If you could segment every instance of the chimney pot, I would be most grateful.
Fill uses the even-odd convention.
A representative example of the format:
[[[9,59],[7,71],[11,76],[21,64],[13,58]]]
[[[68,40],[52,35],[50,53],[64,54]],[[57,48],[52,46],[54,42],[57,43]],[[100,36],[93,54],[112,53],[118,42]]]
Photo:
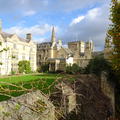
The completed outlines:
[[[32,38],[32,37],[31,33],[27,33],[29,34],[26,34],[26,39],[30,41]]]

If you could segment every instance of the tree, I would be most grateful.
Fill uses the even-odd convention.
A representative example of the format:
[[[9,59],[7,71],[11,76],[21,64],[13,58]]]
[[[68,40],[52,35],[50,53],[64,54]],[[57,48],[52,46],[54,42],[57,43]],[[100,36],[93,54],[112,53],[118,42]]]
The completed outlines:
[[[112,0],[111,13],[110,19],[112,22],[108,31],[108,33],[112,39],[112,55],[111,57],[113,69],[115,70],[118,75],[120,75],[120,1],[118,0]]]
[[[20,60],[18,64],[19,68],[18,69],[20,73],[26,73],[26,74],[31,72],[30,62],[26,60],[22,60],[21,62]]]
[[[76,64],[75,63],[71,66],[66,66],[66,73],[70,74],[74,74],[79,73],[81,72],[81,68]]]
[[[110,69],[110,64],[102,57],[104,56],[97,56],[93,59],[91,59],[87,67],[86,68],[85,72],[88,73],[93,73],[97,75],[98,76],[100,76],[102,71],[107,71],[107,73]]]
[[[111,36],[112,40],[112,50],[111,61],[114,72],[115,71],[117,78],[118,79],[114,78],[114,82],[116,83],[115,95],[115,99],[116,107],[115,105],[116,111],[116,115],[118,118],[119,120],[120,118],[120,94],[119,96],[120,90],[120,0],[112,0],[111,9],[111,14],[110,19],[112,23],[110,26],[109,31],[108,29],[108,34]]]

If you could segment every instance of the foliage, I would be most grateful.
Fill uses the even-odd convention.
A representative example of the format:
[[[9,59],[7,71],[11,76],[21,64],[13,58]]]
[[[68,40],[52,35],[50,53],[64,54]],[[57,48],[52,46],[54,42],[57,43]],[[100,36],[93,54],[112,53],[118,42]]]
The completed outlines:
[[[117,1],[119,0],[112,0],[111,13],[110,19],[112,22],[108,31],[109,36],[113,39],[112,40],[113,46],[112,44],[113,49],[112,56],[111,55],[113,69],[116,70],[116,74],[117,72],[120,76],[120,2]]]
[[[4,51],[6,51],[10,49],[8,48],[2,48],[4,49],[0,50],[0,53]],[[0,42],[0,47],[2,44],[2,42]]]
[[[85,70],[86,73],[93,73],[97,75],[98,76],[100,76],[102,71],[107,71],[108,72],[111,68],[110,64],[101,56],[98,56],[93,59],[91,59],[88,65]]]
[[[26,73],[27,74],[31,72],[30,62],[26,60],[21,60],[23,61],[19,61],[18,66],[19,68],[18,69],[20,73]]]
[[[76,64],[73,64],[72,67],[72,73],[74,74],[79,72],[80,71],[80,67]]]
[[[49,70],[49,64],[45,64],[41,66],[41,72],[48,72]]]
[[[11,75],[15,75],[17,73],[15,71],[11,71]]]
[[[84,70],[77,65],[78,64],[74,64],[71,66],[66,66],[66,73],[71,74],[82,73],[83,71]]]
[[[72,66],[66,66],[66,73],[71,74],[72,74]]]
[[[119,119],[120,119],[120,115],[119,117],[120,111],[120,94],[119,96],[120,90],[120,86],[119,88],[120,84],[120,1],[118,0],[112,0],[111,8],[111,12],[110,10],[111,14],[110,19],[112,23],[109,28],[108,33],[109,35],[112,39],[112,50],[113,48],[111,58],[113,70],[115,70],[115,73],[117,77],[113,79],[116,81],[114,81],[116,84],[116,102],[115,100],[116,106],[116,114]]]

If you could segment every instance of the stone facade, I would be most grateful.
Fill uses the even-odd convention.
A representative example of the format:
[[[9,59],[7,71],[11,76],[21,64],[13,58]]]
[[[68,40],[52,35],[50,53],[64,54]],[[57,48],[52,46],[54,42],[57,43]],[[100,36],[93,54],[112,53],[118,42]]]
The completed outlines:
[[[57,43],[55,33],[54,27],[53,27],[51,39],[51,42],[41,43],[37,45],[37,64],[38,68],[45,63],[49,63],[50,65],[50,70],[53,71],[59,70],[59,68],[62,68],[60,63],[63,63],[63,58],[64,60],[64,65],[65,63],[64,67],[64,69],[66,65],[71,65],[75,63],[79,65],[80,67],[84,67],[88,64],[90,59],[92,59],[93,47],[93,42],[91,41],[86,42],[80,41],[69,42],[68,44],[68,48],[63,47],[62,45],[62,41],[60,40],[59,39]],[[56,66],[58,67],[55,67]],[[51,69],[52,68],[54,69]]]
[[[47,42],[45,43],[37,44],[37,66],[40,67],[41,65],[46,63],[48,59],[49,55],[49,51],[51,46],[51,42]]]
[[[73,53],[73,63],[75,63],[81,67],[83,67],[83,68],[87,66],[90,60],[91,58],[92,60],[93,55],[92,57],[93,51],[93,42],[91,41],[86,42],[80,41],[76,41],[74,42],[70,42],[68,43],[68,47]]]
[[[76,101],[76,94],[74,90],[69,86],[63,82],[61,84],[63,98],[64,104],[63,102],[64,110],[66,111],[63,111],[67,114],[68,114],[76,109],[77,104]]]
[[[18,62],[22,60],[26,60],[30,61],[30,63],[32,71],[36,71],[36,43],[35,43],[31,40],[32,38],[31,39],[31,34],[27,34],[26,37],[26,39],[20,37],[15,34],[9,34],[1,31],[0,32],[0,42],[3,44],[0,46],[0,50],[2,50],[4,48],[8,48],[8,50],[6,51],[1,52],[0,55],[0,63],[1,61],[2,65],[0,65],[0,75],[7,75],[11,74],[11,70],[12,71],[18,72]]]
[[[53,104],[48,100],[48,98],[39,91],[37,91],[35,92],[27,93],[27,94],[11,99],[7,101],[0,102],[0,120],[55,120],[55,108]]]

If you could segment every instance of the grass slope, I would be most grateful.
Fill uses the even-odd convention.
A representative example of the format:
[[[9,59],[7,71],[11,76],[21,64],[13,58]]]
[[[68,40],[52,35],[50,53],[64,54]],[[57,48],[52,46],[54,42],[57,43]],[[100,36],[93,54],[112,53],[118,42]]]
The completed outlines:
[[[6,95],[14,96],[18,96],[27,92],[27,91],[22,88],[28,89],[32,89],[33,88],[34,90],[38,90],[38,89],[42,91],[47,94],[47,93],[51,92],[55,83],[54,83],[57,78],[60,77],[61,77],[61,75],[55,74],[37,74],[33,75],[29,75],[17,76],[12,76],[4,78],[0,78],[0,101],[6,100],[10,98],[10,97]],[[4,82],[6,83],[3,83]]]

